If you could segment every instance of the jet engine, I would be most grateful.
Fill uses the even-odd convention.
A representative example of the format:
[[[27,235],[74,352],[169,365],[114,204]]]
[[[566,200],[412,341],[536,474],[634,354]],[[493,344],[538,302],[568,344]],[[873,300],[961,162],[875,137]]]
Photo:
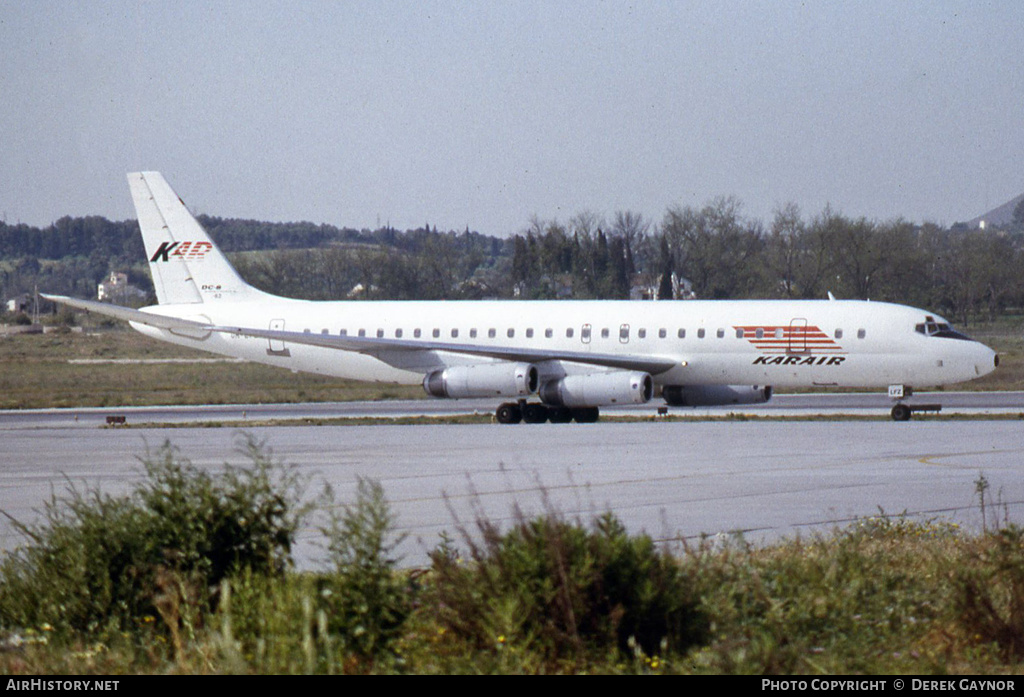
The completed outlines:
[[[615,372],[575,375],[571,375],[545,383],[541,387],[539,394],[542,401],[548,405],[571,407],[592,407],[619,404],[642,404],[648,402],[653,395],[653,381],[649,373],[636,371],[616,371]]]
[[[671,406],[713,406],[749,404],[758,404],[768,402],[772,395],[772,387],[768,386],[706,385],[690,386],[668,385],[662,388],[662,395],[666,403]]]
[[[428,395],[435,397],[448,398],[526,397],[536,392],[539,380],[537,368],[533,364],[504,362],[451,367],[429,373],[424,377],[423,386]]]

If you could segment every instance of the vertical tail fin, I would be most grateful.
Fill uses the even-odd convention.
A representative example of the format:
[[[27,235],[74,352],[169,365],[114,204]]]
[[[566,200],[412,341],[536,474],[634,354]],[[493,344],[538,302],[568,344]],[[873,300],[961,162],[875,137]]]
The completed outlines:
[[[224,300],[239,300],[261,293],[244,282],[159,172],[128,173],[128,180],[141,231],[159,304],[203,303]]]

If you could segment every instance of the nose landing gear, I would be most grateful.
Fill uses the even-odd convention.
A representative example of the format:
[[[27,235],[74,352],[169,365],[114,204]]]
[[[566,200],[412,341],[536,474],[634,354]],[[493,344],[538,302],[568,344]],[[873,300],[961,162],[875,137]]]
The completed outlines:
[[[907,404],[901,401],[898,401],[892,408],[890,413],[893,420],[898,422],[909,421],[913,413],[918,412],[932,412],[936,413],[941,412],[942,406],[939,404]],[[891,385],[888,390],[890,398],[896,400],[900,400],[911,397],[913,394],[912,388],[901,385]]]

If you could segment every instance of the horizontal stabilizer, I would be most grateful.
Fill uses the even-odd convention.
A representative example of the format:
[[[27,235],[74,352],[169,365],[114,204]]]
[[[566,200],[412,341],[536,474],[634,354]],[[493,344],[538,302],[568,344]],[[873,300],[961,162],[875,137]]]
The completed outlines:
[[[56,295],[41,294],[42,297],[50,301],[129,322],[137,323],[162,329],[208,333],[210,329],[207,323],[166,316],[106,303]]]

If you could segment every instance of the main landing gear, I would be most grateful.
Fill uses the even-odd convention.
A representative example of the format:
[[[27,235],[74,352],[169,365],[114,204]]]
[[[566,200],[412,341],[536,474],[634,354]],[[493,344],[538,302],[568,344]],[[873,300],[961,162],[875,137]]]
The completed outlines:
[[[899,422],[909,421],[913,413],[918,412],[932,412],[937,413],[941,411],[942,407],[940,404],[915,404],[911,405],[898,401],[892,408],[890,413],[893,420]],[[901,400],[913,396],[912,388],[901,385],[891,385],[889,388],[889,397],[895,400]]]
[[[524,399],[518,402],[509,402],[501,404],[497,409],[495,414],[497,422],[502,424],[533,423],[566,423],[573,421],[580,423],[593,423],[599,420],[599,407],[578,407],[574,408],[553,406],[549,406],[535,402],[527,403]]]

